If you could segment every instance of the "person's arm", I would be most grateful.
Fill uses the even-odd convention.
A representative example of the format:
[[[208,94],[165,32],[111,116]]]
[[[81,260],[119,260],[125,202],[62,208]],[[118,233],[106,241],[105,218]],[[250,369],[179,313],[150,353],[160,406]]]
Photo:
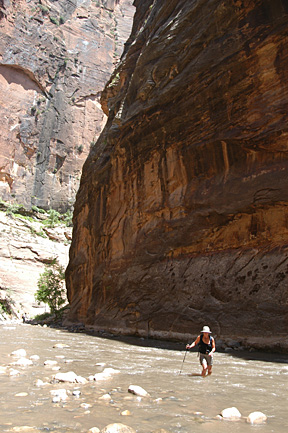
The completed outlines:
[[[189,349],[194,347],[198,344],[200,340],[200,336],[199,335],[193,343],[190,344],[192,345],[187,344],[186,347],[186,349]]]
[[[212,349],[210,353],[208,354],[211,356],[212,356],[216,349],[215,342],[214,338],[212,336]]]

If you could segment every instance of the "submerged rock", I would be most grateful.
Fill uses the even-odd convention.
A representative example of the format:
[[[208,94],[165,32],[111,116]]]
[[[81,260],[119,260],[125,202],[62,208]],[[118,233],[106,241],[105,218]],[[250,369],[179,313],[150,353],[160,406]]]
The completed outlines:
[[[132,427],[119,423],[113,423],[115,424],[110,424],[105,427],[105,428],[101,430],[101,433],[136,433],[136,432]]]
[[[239,420],[241,418],[241,414],[237,408],[235,407],[229,407],[231,408],[227,408],[223,410],[222,410],[220,414],[223,419],[235,420]]]
[[[26,356],[26,350],[24,349],[20,349],[13,351],[11,354],[11,356],[13,356],[21,358],[25,358]]]
[[[150,394],[144,389],[140,386],[136,385],[130,385],[128,389],[128,392],[141,397],[150,397]]]
[[[53,379],[60,382],[79,383],[83,383],[83,384],[87,382],[88,381],[84,378],[75,374],[73,371],[69,371],[71,372],[61,373],[57,373],[54,377]]]
[[[247,422],[251,424],[262,424],[266,422],[267,420],[267,416],[263,413],[259,411],[255,411],[255,412],[250,413],[248,417],[247,418]]]

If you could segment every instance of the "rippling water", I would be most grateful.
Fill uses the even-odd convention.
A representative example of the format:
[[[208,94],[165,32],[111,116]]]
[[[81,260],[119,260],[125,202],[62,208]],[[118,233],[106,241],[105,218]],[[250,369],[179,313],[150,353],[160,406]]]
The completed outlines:
[[[26,350],[28,358],[33,355],[38,355],[41,359],[33,362],[33,366],[23,368],[15,367],[21,372],[20,376],[10,377],[7,372],[0,375],[1,392],[0,397],[0,432],[22,431],[19,427],[30,426],[31,430],[24,431],[65,433],[70,432],[86,432],[93,427],[103,428],[108,424],[117,422],[129,425],[140,433],[149,433],[161,428],[173,433],[228,432],[240,433],[244,432],[283,433],[288,431],[288,420],[287,411],[288,357],[277,355],[235,353],[215,353],[212,377],[202,378],[198,375],[201,371],[196,352],[188,352],[183,365],[185,346],[174,346],[159,342],[131,339],[101,338],[80,333],[70,333],[66,331],[27,325],[1,325],[0,366],[6,366],[16,360],[10,356],[12,351],[22,348]],[[111,367],[121,371],[109,379],[85,384],[56,384],[50,383],[56,372],[50,367],[44,366],[44,360],[57,360],[62,372],[73,371],[78,375],[87,377],[101,371],[104,367]],[[214,418],[224,409],[233,406],[237,407],[244,417],[239,421],[222,421]],[[263,411],[268,417],[267,424],[259,426],[252,426],[246,423],[244,418],[252,411]],[[63,388],[71,392],[65,402],[53,403],[50,391]],[[142,386],[152,397],[140,399],[127,391],[130,384]],[[109,402],[98,399],[106,393],[110,393],[112,400]],[[41,387],[34,385],[38,378],[50,384]],[[67,348],[52,348],[57,343],[68,344]],[[81,390],[79,398],[72,395],[73,390]],[[129,416],[120,415],[125,410],[131,412]]]

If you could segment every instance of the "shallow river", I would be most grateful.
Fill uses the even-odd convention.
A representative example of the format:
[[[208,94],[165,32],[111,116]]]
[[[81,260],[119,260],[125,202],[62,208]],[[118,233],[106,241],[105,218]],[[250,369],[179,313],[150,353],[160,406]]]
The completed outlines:
[[[8,376],[10,365],[6,373],[0,374],[0,432],[24,431],[29,432],[86,432],[93,427],[102,429],[108,424],[117,422],[131,426],[139,433],[150,433],[161,428],[173,433],[232,432],[283,433],[288,431],[288,391],[288,356],[238,352],[214,354],[213,375],[203,379],[198,375],[200,368],[196,352],[187,352],[184,364],[185,347],[147,340],[105,338],[30,325],[1,325],[0,366],[7,366],[16,360],[10,356],[12,351],[23,348],[27,353],[27,358],[35,354],[41,357],[31,367],[14,367],[21,372],[18,377]],[[54,384],[50,382],[57,372],[44,365],[45,360],[56,360],[61,372],[73,371],[77,374],[86,378],[108,367],[121,371],[108,379],[80,384]],[[215,418],[224,408],[236,406],[244,417],[239,421],[223,421]],[[244,421],[252,411],[262,411],[268,418],[266,425],[252,426]],[[53,403],[50,391],[65,387],[69,395],[66,401]],[[149,392],[150,398],[140,398],[127,392],[129,385],[139,385]],[[108,402],[99,398],[108,392],[113,399]],[[43,386],[35,386],[37,379],[50,383]],[[57,342],[70,346],[63,348],[52,348]],[[76,390],[82,392],[78,397],[71,394]],[[121,415],[125,411],[129,411],[130,415]]]

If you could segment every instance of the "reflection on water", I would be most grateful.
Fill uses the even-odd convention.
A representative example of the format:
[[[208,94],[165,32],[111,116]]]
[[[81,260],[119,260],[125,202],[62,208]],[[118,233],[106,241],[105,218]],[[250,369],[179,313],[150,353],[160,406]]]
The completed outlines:
[[[8,372],[0,374],[1,393],[0,398],[0,432],[16,432],[20,426],[30,426],[32,430],[26,431],[63,433],[72,432],[86,432],[93,427],[103,428],[108,424],[117,422],[129,425],[140,433],[149,433],[161,428],[174,433],[230,432],[232,427],[234,432],[286,433],[288,428],[287,401],[288,357],[276,355],[233,353],[216,353],[214,358],[213,375],[204,379],[198,375],[201,371],[196,352],[188,352],[183,365],[185,345],[169,345],[165,343],[131,339],[101,338],[89,335],[27,325],[8,326],[1,325],[0,366],[6,366],[16,360],[9,356],[13,350],[24,348],[28,356],[37,355],[41,358],[33,362],[33,366],[23,368],[17,367],[21,374],[16,377],[9,376]],[[56,360],[61,372],[73,371],[78,375],[86,378],[99,372],[105,367],[111,367],[121,371],[108,379],[80,384],[52,384],[51,380],[57,371],[53,371],[52,367],[44,366],[45,360]],[[238,422],[221,421],[214,418],[224,409],[235,405],[244,417]],[[248,425],[244,418],[252,411],[263,411],[268,417],[267,424],[255,427]],[[140,398],[128,393],[128,387],[133,384],[141,386],[150,394],[152,398]],[[60,388],[67,390],[68,400],[53,404],[50,391]],[[57,342],[70,346],[65,348],[52,348]],[[111,395],[111,401],[98,399],[107,393]],[[38,379],[49,384],[41,386],[34,385]],[[82,393],[77,397],[71,393],[77,389]],[[129,411],[129,416],[120,415],[125,411]]]

